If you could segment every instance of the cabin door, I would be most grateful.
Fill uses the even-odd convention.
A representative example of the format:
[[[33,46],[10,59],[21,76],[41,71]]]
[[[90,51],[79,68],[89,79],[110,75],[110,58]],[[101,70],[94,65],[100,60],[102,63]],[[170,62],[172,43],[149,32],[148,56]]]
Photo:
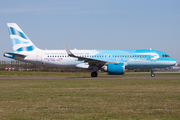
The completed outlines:
[[[42,60],[42,52],[40,51],[38,51],[36,55],[36,61],[41,62]]]

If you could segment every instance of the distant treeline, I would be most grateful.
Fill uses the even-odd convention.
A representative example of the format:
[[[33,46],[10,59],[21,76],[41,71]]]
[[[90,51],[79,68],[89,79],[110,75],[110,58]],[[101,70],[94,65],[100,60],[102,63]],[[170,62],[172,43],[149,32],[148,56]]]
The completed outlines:
[[[19,61],[15,61],[13,60],[11,61],[0,61],[0,71],[39,71],[44,72],[42,71],[47,72],[90,72],[93,70],[89,70],[75,69],[62,69],[55,67],[51,67],[43,66],[35,64],[29,63]]]

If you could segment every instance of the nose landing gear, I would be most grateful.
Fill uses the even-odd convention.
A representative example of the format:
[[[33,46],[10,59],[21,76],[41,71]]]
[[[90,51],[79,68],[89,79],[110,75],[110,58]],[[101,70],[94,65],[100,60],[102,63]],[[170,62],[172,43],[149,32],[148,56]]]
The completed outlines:
[[[153,69],[151,69],[151,77],[155,77],[155,75]]]

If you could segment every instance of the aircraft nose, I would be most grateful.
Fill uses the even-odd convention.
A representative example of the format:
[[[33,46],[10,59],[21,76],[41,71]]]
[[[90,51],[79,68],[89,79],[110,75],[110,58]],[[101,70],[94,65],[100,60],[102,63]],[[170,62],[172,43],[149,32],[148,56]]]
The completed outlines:
[[[170,60],[169,62],[171,66],[174,66],[176,64],[176,60],[172,58],[171,62]]]

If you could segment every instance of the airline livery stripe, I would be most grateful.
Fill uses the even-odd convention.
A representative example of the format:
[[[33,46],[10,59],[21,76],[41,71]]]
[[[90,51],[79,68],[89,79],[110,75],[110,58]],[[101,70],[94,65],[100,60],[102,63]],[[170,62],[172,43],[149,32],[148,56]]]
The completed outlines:
[[[12,27],[10,27],[10,34],[13,35],[18,35],[19,36],[24,39],[28,39],[27,38],[24,33],[21,32],[17,30]],[[18,33],[19,34],[17,34],[17,33]]]
[[[30,46],[26,47],[21,47],[16,50],[17,52],[28,51],[33,51],[34,50],[34,46]]]
[[[33,51],[34,47],[32,46],[28,46],[27,48],[26,46],[27,51]]]
[[[26,37],[22,32],[18,31],[20,36],[25,39],[28,39]]]
[[[16,35],[14,28],[10,27],[11,35]]]
[[[22,47],[18,49],[15,51],[19,52],[23,51]]]

